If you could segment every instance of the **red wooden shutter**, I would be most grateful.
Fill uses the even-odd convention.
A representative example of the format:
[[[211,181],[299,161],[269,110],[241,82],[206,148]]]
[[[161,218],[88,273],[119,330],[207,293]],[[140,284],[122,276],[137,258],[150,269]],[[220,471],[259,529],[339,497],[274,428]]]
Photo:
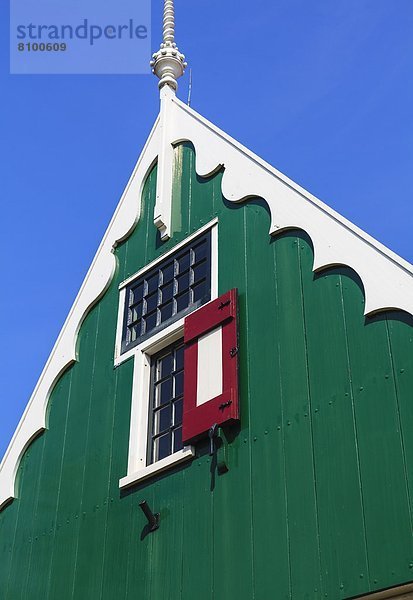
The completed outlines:
[[[205,435],[213,424],[221,425],[239,419],[238,380],[237,290],[233,289],[217,299],[205,305],[185,318],[184,331],[185,350],[184,367],[184,402],[183,425],[183,443],[193,441]]]

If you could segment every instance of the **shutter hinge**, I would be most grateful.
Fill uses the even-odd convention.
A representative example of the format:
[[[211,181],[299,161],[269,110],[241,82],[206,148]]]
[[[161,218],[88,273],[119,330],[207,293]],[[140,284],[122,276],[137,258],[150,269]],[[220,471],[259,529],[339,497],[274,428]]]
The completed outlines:
[[[223,410],[224,409],[232,404],[232,400],[227,400],[229,401],[223,402],[223,403],[219,405],[219,409]]]

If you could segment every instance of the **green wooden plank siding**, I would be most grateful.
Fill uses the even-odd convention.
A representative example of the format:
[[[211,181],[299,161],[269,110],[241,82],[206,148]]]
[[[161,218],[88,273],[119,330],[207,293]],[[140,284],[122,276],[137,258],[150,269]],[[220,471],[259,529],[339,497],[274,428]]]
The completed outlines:
[[[48,430],[31,444],[19,467],[17,500],[0,513],[0,598],[6,600],[104,599],[197,600],[341,599],[413,580],[412,505],[413,477],[413,319],[397,311],[367,319],[363,318],[364,294],[358,276],[345,266],[312,274],[313,252],[311,242],[303,231],[290,231],[270,239],[268,210],[262,199],[235,206],[221,198],[221,172],[204,181],[195,174],[195,153],[188,143],[175,148],[173,239],[163,244],[152,222],[156,183],[156,167],[149,173],[143,193],[141,218],[131,236],[116,249],[117,271],[111,286],[83,323],[79,337],[79,361],[62,376],[51,395]],[[215,217],[219,217],[219,292],[238,287],[240,310],[240,386],[242,421],[238,432],[224,431],[230,472],[221,476],[213,473],[206,445],[201,444],[195,460],[147,481],[120,495],[117,481],[126,474],[133,367],[133,359],[114,369],[113,362],[119,283]],[[154,535],[142,536],[145,521],[137,505],[143,497],[161,516],[161,527]]]
[[[257,231],[264,226],[269,228],[270,220],[265,203],[253,203],[248,213],[248,225],[246,232],[248,307],[246,328],[249,335],[248,345],[253,344],[255,336],[262,341],[262,349],[249,354],[247,364],[249,383],[249,409],[252,485],[253,496],[252,515],[252,524],[254,555],[254,585],[256,598],[271,598],[277,589],[277,598],[288,599],[291,593],[291,579],[289,545],[289,525],[287,515],[285,464],[285,450],[280,369],[280,347],[274,340],[283,324],[279,318],[277,284],[276,277],[264,277],[259,286],[254,283],[257,264],[263,272],[272,273],[276,270],[275,244],[268,245],[268,238],[264,229],[262,245],[256,243]],[[273,316],[270,320],[263,319],[263,312]],[[267,346],[269,351],[262,351]]]
[[[370,579],[371,583],[384,587],[384,581],[392,583],[409,576],[409,558],[412,554],[412,538],[404,454],[398,416],[398,406],[389,348],[386,321],[383,316],[372,317],[366,327],[361,311],[356,309],[363,306],[363,297],[359,282],[348,278],[343,287],[344,306],[346,317],[350,366],[353,385],[357,432],[360,455],[361,483],[363,492]]]
[[[361,593],[367,588],[361,574],[367,574],[367,556],[357,440],[355,426],[351,380],[349,368],[345,321],[343,313],[342,276],[340,270],[331,270],[328,275],[313,276],[311,269],[313,254],[310,244],[303,238],[300,242],[305,320],[306,324],[309,379],[312,401],[312,413],[314,448],[314,458],[317,471],[316,485],[317,493],[317,507],[319,519],[320,553],[323,587],[322,592],[333,598],[338,584],[343,595]]]

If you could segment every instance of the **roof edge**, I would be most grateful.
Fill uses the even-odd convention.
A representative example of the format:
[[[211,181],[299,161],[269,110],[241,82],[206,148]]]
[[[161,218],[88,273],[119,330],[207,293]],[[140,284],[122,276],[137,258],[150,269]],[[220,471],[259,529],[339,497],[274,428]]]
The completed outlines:
[[[16,496],[16,475],[22,456],[32,441],[47,428],[46,417],[49,399],[55,385],[62,374],[77,360],[76,345],[78,334],[83,321],[91,309],[103,295],[111,283],[116,267],[114,252],[117,244],[127,238],[139,219],[140,215],[142,189],[148,173],[158,156],[159,136],[159,115],[154,124],[144,147],[122,195],[79,291],[21,418],[0,465],[0,511]]]
[[[303,229],[311,237],[314,248],[314,271],[338,265],[348,266],[358,273],[364,285],[366,299],[364,315],[368,315],[385,310],[403,310],[413,315],[413,266],[362,230],[225,133],[178,99],[173,97],[173,103],[176,108],[171,143],[187,140],[194,144],[196,157],[195,164],[197,174],[204,177],[209,176],[220,167],[225,167],[222,182],[222,193],[229,202],[239,203],[253,197],[259,197],[267,201],[271,214],[270,236],[289,229]]]

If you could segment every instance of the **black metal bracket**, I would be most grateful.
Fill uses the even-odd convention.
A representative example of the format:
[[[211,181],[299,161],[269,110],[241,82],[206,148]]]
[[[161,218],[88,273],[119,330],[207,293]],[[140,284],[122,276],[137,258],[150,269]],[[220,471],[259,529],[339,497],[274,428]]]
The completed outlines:
[[[228,461],[228,454],[227,443],[222,428],[215,423],[208,431],[208,435],[210,443],[210,450],[209,454],[211,457],[210,471],[211,475],[211,484],[210,488],[212,492],[215,488],[216,478],[216,474],[219,476],[229,472]]]
[[[211,426],[208,432],[208,436],[210,441],[210,448],[209,455],[212,456],[215,454],[215,442],[217,437],[218,431],[218,424],[215,423],[215,424]]]
[[[150,508],[146,500],[142,500],[144,501],[139,502],[139,505],[144,514],[148,521],[149,532],[152,532],[159,528],[160,517],[160,513],[153,513]]]
[[[218,428],[216,443],[216,464],[218,475],[223,475],[229,471],[228,462],[228,444],[225,438],[224,433],[221,427]],[[226,405],[230,405],[231,401],[229,401]]]

